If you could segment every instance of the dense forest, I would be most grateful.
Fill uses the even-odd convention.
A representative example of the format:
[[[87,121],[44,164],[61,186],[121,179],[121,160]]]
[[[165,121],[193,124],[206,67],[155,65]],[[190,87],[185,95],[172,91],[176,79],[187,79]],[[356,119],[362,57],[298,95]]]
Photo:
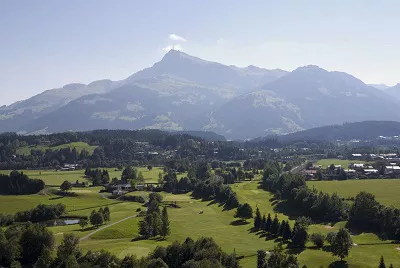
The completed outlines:
[[[33,194],[38,192],[44,189],[45,184],[42,180],[38,179],[31,179],[26,175],[17,171],[13,171],[8,175],[4,174],[0,174],[0,194],[13,195]]]
[[[154,165],[162,165],[169,159],[195,159],[199,157],[231,160],[238,159],[245,159],[248,154],[258,154],[258,148],[250,149],[244,152],[238,143],[222,141],[207,141],[200,138],[184,134],[175,134],[154,130],[127,131],[123,130],[98,130],[89,132],[71,133],[62,133],[49,135],[29,136],[22,136],[11,133],[0,134],[0,169],[52,168],[61,167],[65,164],[75,163],[85,167],[111,167],[133,165],[141,165],[150,163]],[[75,148],[68,147],[59,149],[51,149],[61,145],[69,144],[75,142],[83,142],[95,147],[94,151],[90,152],[84,148],[80,151]],[[21,148],[29,150],[29,154],[20,153]]]
[[[76,164],[82,168],[137,166],[150,164],[154,166],[163,165],[175,160],[188,163],[200,159],[226,161],[246,160],[244,169],[263,168],[264,159],[277,160],[302,156],[325,155],[332,156],[343,155],[347,156],[360,151],[375,152],[385,150],[378,147],[365,146],[359,147],[345,146],[341,147],[334,143],[319,141],[300,141],[282,142],[276,138],[261,139],[243,142],[218,140],[212,141],[182,133],[172,133],[155,130],[139,130],[135,131],[123,130],[97,130],[88,132],[70,132],[47,135],[32,135],[26,136],[9,133],[0,134],[0,169],[6,170],[25,169],[55,169],[62,168],[66,164]],[[78,142],[86,144],[92,149],[74,147],[73,144]]]

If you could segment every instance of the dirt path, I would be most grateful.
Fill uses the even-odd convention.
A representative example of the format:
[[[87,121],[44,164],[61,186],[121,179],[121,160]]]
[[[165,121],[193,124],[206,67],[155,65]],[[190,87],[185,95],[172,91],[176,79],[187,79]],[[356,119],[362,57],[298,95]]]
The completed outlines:
[[[84,240],[88,238],[94,234],[102,230],[114,225],[122,222],[132,218],[137,217],[137,215],[133,215],[135,216],[132,216],[125,218],[113,223],[107,225],[99,228],[85,236],[81,238],[80,237],[80,241]]]

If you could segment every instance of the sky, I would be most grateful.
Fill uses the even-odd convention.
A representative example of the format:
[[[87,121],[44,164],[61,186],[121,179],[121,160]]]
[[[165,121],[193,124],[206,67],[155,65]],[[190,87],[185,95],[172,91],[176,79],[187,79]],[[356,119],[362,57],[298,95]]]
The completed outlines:
[[[382,83],[393,85],[400,82],[400,31],[400,1],[338,0],[267,1],[213,0],[183,0],[179,1],[165,0],[154,1],[102,0],[0,0],[0,105],[7,105],[19,100],[25,99],[48,89],[60,87],[69,83],[77,82],[86,84],[96,80],[105,79],[120,80],[160,60],[167,50],[174,47],[192,55],[208,60],[240,66],[254,65],[270,69],[278,68],[291,71],[300,66],[315,64],[325,69],[348,72],[367,83]]]

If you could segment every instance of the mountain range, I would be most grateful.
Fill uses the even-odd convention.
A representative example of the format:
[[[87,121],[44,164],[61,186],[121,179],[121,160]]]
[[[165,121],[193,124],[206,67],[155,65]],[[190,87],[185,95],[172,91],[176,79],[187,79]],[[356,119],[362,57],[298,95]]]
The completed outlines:
[[[301,131],[280,136],[278,137],[279,141],[335,141],[339,140],[343,141],[360,140],[373,140],[379,138],[383,138],[399,136],[400,132],[400,122],[390,121],[361,121],[363,122],[346,123],[338,125],[324,126]],[[264,140],[268,138],[256,138],[255,142]]]
[[[203,60],[180,51],[170,50],[159,62],[120,81],[100,80],[87,85],[74,83],[60,88],[48,90],[29,99],[6,106],[0,107],[0,132],[36,133],[49,133],[67,131],[82,131],[96,129],[159,129],[175,131],[192,130],[212,131],[231,139],[246,139],[274,134],[284,134],[320,126],[367,120],[400,120],[397,110],[400,101],[392,96],[399,87],[378,89],[348,74],[340,72],[331,72],[312,65],[298,68],[291,72],[278,69],[270,70],[252,66],[242,68]]]

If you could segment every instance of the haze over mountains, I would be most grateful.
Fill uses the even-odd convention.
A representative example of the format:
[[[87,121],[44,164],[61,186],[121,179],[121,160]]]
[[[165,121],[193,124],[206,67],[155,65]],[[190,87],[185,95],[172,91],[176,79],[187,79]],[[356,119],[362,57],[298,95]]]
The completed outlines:
[[[4,132],[9,131],[25,133],[48,133],[64,131],[79,131],[97,129],[131,129],[154,128],[168,130],[202,130],[213,131],[230,139],[244,139],[275,134],[284,134],[319,126],[366,120],[400,120],[398,99],[393,97],[400,88],[399,86],[382,90],[367,85],[360,80],[348,74],[339,72],[329,72],[316,66],[305,66],[290,72],[277,69],[269,70],[252,66],[242,68],[206,61],[172,49],[165,55],[161,61],[120,81],[100,80],[87,85],[79,84],[70,84],[58,89],[48,90],[29,99],[0,108],[0,131]]]

